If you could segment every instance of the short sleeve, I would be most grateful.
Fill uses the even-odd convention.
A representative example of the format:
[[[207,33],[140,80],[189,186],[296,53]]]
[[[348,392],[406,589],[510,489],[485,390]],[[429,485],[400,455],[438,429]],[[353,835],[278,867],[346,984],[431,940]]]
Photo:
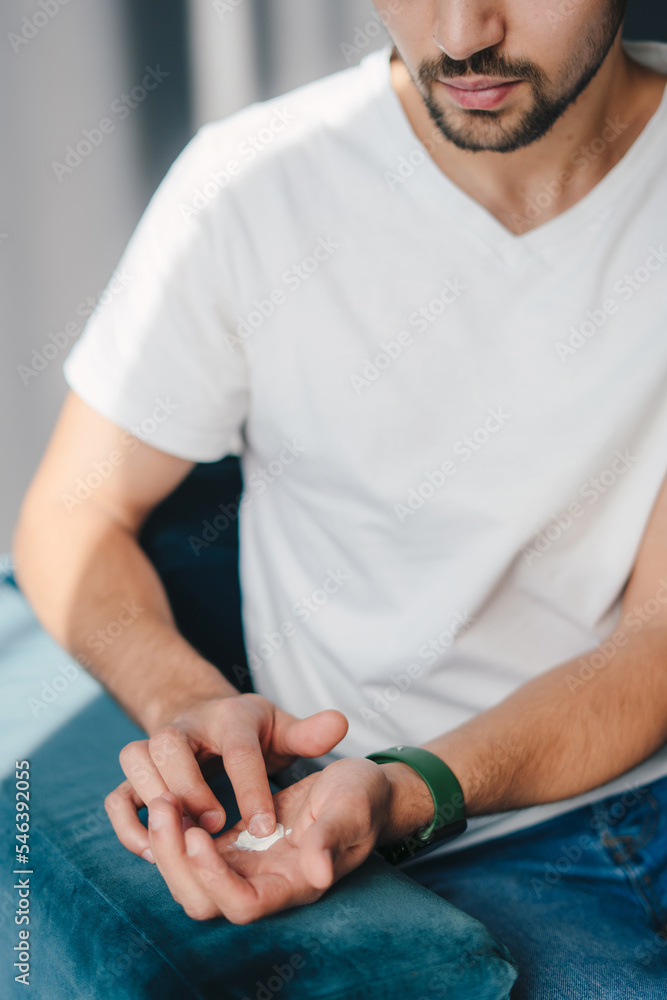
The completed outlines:
[[[212,462],[239,450],[248,401],[248,375],[244,352],[229,347],[234,319],[228,290],[233,268],[225,263],[224,212],[214,198],[196,200],[209,166],[211,130],[203,126],[178,157],[153,196],[99,302],[62,368],[69,387],[98,413],[160,450],[194,461]]]

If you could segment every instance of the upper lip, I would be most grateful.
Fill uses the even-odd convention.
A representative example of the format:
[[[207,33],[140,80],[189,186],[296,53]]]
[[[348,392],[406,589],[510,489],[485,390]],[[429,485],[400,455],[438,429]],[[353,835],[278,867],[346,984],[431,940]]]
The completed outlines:
[[[477,78],[467,78],[441,79],[441,81],[450,86],[467,91],[478,91],[518,82],[517,80],[509,80],[505,78],[490,78],[481,77]]]

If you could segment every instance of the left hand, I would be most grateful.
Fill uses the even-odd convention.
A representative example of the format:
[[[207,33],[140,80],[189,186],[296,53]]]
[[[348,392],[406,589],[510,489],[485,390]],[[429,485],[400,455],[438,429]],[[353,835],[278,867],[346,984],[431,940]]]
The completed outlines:
[[[274,795],[277,820],[292,832],[265,851],[245,851],[232,847],[244,825],[242,821],[215,840],[203,829],[195,826],[183,832],[181,806],[176,796],[166,791],[149,803],[149,838],[155,861],[175,899],[193,919],[204,920],[223,915],[232,923],[245,924],[288,907],[314,902],[337,880],[361,864],[380,840],[392,839],[398,783],[405,789],[416,779],[431,797],[420,777],[401,764],[395,772],[363,758],[344,758]]]

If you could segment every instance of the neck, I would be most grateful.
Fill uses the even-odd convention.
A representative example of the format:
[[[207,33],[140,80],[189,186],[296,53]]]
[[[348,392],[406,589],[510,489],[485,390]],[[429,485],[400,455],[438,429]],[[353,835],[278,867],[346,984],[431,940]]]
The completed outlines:
[[[620,32],[601,68],[586,89],[558,120],[548,134],[530,145],[509,153],[461,150],[436,129],[418,90],[400,57],[391,60],[393,86],[416,135],[425,144],[437,166],[459,186],[486,207],[512,232],[519,234],[559,214],[590,191],[627,151],[658,107],[665,87],[665,77],[636,63],[622,48]],[[562,189],[532,220],[525,209],[539,191],[557,190]],[[570,175],[565,185],[553,184],[566,174]]]

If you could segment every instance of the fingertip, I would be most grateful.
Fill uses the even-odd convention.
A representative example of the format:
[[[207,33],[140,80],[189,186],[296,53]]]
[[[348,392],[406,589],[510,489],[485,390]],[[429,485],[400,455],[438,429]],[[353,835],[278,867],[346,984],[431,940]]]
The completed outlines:
[[[347,717],[339,710],[333,709],[328,710],[333,716],[337,717],[338,723],[340,725],[342,733],[341,739],[347,734],[349,727],[349,721]]]
[[[205,848],[205,839],[206,835],[204,831],[199,830],[195,827],[191,827],[185,834],[185,845],[188,856],[195,857]]]
[[[270,836],[276,830],[276,819],[274,814],[263,812],[259,812],[252,816],[246,827],[252,836],[257,838]]]
[[[209,810],[201,815],[199,821],[200,826],[205,829],[208,833],[214,833],[219,831],[225,823],[225,813],[221,810]]]

